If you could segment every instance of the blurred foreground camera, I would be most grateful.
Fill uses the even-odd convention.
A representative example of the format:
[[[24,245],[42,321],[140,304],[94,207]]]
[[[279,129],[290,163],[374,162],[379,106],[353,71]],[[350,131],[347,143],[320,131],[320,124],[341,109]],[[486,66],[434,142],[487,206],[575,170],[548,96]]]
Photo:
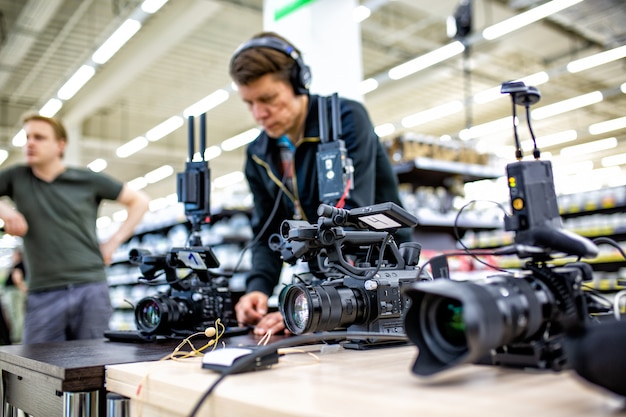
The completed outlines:
[[[220,265],[209,248],[199,247],[188,248],[174,248],[166,255],[151,255],[148,251],[134,249],[130,251],[129,258],[131,263],[139,267],[145,281],[151,281],[164,274],[169,287],[167,292],[144,298],[138,301],[135,307],[135,322],[138,330],[147,335],[178,336],[186,336],[196,332],[202,332],[219,318],[226,327],[237,325],[227,277],[215,275],[208,270]]]
[[[418,279],[417,265],[421,248],[418,243],[409,242],[396,245],[392,233],[401,227],[412,227],[418,220],[393,203],[377,205],[348,210],[322,205],[318,209],[319,218],[317,224],[295,221],[283,221],[280,235],[275,235],[269,240],[273,249],[280,252],[286,262],[295,263],[299,258],[309,262],[310,273],[294,275],[294,283],[284,288],[279,296],[279,306],[284,318],[287,329],[295,334],[346,329],[347,331],[396,333],[403,334],[402,314],[407,306],[407,298],[402,295],[402,288]]]
[[[438,276],[431,282],[415,283],[405,289],[405,294],[412,300],[405,316],[406,335],[418,346],[418,356],[412,370],[415,374],[427,376],[463,363],[483,363],[516,367],[560,370],[569,366],[563,345],[567,334],[572,329],[584,327],[592,320],[592,316],[607,312],[607,308],[595,302],[589,292],[583,290],[583,282],[592,280],[591,265],[579,262],[558,266],[552,264],[555,254],[582,257],[595,257],[599,250],[593,242],[563,229],[558,207],[550,161],[539,161],[540,152],[533,137],[535,161],[524,160],[515,122],[515,105],[525,105],[531,135],[529,106],[539,101],[538,91],[519,82],[502,84],[502,92],[511,95],[513,103],[513,125],[518,161],[507,165],[507,179],[510,195],[512,213],[504,219],[505,230],[515,232],[514,245],[499,250],[500,254],[512,254],[529,259],[519,271],[471,281],[456,281]]]
[[[414,284],[405,291],[413,302],[407,312],[405,324],[407,336],[418,346],[419,354],[413,368],[414,373],[425,376],[465,363],[478,363],[518,367],[530,367],[559,370],[566,366],[562,342],[566,329],[582,324],[590,319],[586,296],[581,287],[583,282],[591,279],[591,268],[588,264],[578,263],[567,267],[551,268],[531,264],[517,276],[502,274],[475,281],[453,281],[445,279],[437,279],[431,282]]]

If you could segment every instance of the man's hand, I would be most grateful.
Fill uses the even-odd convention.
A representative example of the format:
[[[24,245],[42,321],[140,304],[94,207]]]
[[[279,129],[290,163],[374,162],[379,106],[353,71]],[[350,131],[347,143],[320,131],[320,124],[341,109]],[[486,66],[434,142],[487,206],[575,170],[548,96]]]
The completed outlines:
[[[265,294],[259,291],[254,291],[242,296],[236,305],[235,310],[238,322],[245,325],[255,325],[254,334],[263,336],[268,332],[275,334],[283,330],[289,334],[285,327],[282,315],[278,312],[267,314],[268,308],[268,301],[269,297]]]
[[[3,211],[1,216],[4,221],[4,229],[6,233],[15,236],[24,236],[28,231],[28,224],[24,216],[18,211],[11,209]]]
[[[242,296],[236,305],[235,310],[238,322],[245,325],[256,325],[267,314],[268,308],[268,301],[269,297],[265,294],[259,291],[253,291]]]
[[[273,335],[278,333],[284,330],[285,334],[292,334],[285,327],[283,316],[280,312],[273,312],[268,314],[260,320],[254,329],[254,334],[257,335],[262,336],[269,332]]]

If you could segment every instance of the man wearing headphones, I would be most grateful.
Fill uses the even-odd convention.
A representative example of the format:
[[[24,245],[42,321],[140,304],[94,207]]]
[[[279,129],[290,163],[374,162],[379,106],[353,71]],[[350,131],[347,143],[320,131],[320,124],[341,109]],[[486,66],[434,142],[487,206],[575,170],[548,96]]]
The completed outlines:
[[[288,219],[301,219],[314,224],[317,220],[317,209],[319,204],[316,155],[320,141],[318,106],[319,96],[308,93],[312,73],[304,63],[298,50],[279,34],[264,31],[241,45],[231,57],[229,72],[238,88],[239,95],[247,105],[255,120],[264,130],[248,147],[245,172],[254,200],[252,224],[255,240],[252,249],[252,270],[246,280],[246,293],[234,307],[240,324],[255,325],[255,334],[262,335],[270,331],[274,334],[285,329],[281,312],[268,313],[268,300],[279,280],[282,264],[280,255],[268,247],[268,238],[279,231],[282,221]],[[343,142],[354,167],[354,187],[346,201],[345,208],[361,207],[383,202],[393,202],[400,205],[397,180],[385,151],[376,135],[366,110],[361,103],[343,98],[339,100]]]

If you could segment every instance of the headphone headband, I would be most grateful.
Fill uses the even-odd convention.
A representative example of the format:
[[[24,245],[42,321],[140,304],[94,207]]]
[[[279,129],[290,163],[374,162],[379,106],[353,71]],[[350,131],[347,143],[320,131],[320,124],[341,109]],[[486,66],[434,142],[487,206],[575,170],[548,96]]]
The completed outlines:
[[[242,52],[249,49],[263,47],[279,51],[293,59],[296,64],[291,75],[290,80],[294,91],[297,95],[308,94],[311,80],[311,75],[310,68],[304,64],[301,56],[293,46],[275,37],[269,36],[254,38],[246,42],[239,46],[231,59],[231,63]]]

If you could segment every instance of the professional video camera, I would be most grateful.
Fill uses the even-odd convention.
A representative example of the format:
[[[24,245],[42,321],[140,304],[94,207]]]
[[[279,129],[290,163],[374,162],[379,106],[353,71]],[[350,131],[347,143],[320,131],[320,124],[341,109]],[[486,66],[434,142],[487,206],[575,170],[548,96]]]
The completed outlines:
[[[135,322],[141,335],[186,336],[196,332],[202,332],[219,318],[229,332],[237,326],[231,294],[227,277],[210,271],[220,265],[210,248],[202,246],[200,235],[201,225],[209,221],[210,211],[210,172],[203,154],[199,160],[194,160],[195,137],[194,117],[190,115],[188,135],[188,161],[184,172],[177,175],[177,191],[179,202],[184,203],[185,213],[191,224],[191,233],[188,247],[172,248],[166,255],[152,255],[149,251],[138,249],[130,250],[129,257],[130,263],[139,267],[145,281],[151,281],[164,274],[169,287],[167,292],[143,298],[135,306]],[[205,140],[205,113],[200,117],[200,147],[201,153],[206,149]]]
[[[412,371],[419,375],[430,375],[463,363],[477,363],[559,370],[568,366],[563,346],[566,331],[576,327],[584,327],[594,314],[607,311],[583,289],[583,283],[592,279],[592,269],[587,263],[573,262],[560,267],[549,264],[557,254],[588,258],[596,257],[598,249],[591,241],[563,230],[558,208],[550,161],[539,161],[540,151],[534,143],[534,161],[522,161],[522,152],[517,134],[515,119],[515,105],[525,105],[530,129],[529,107],[540,99],[538,91],[519,82],[502,84],[502,93],[510,94],[513,102],[513,118],[518,161],[507,166],[512,215],[504,218],[505,230],[516,232],[514,245],[497,250],[494,254],[514,254],[527,261],[520,271],[500,274],[480,280],[455,281],[435,276],[433,281],[411,284],[404,293],[413,300],[405,316],[406,335],[418,346],[419,353]]]
[[[310,273],[294,275],[294,283],[284,288],[279,296],[279,306],[285,320],[286,327],[294,334],[344,329],[348,331],[398,333],[403,333],[402,314],[407,307],[406,298],[401,295],[402,288],[418,279],[417,265],[421,248],[418,243],[409,242],[396,245],[392,233],[401,227],[411,227],[417,225],[417,219],[394,203],[385,203],[347,210],[323,204],[318,207],[318,224],[288,220],[282,222],[280,234],[271,235],[270,242],[272,249],[281,253],[283,260],[293,265],[299,258],[309,263]],[[375,340],[362,343],[359,347],[375,344]]]

